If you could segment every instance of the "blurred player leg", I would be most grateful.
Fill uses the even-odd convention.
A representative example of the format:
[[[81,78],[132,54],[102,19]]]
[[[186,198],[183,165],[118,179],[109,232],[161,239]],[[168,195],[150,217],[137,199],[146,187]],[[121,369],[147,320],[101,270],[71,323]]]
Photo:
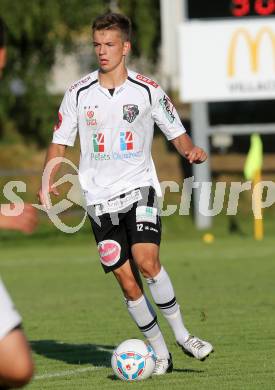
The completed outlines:
[[[2,388],[22,387],[28,383],[31,379],[33,374],[33,366],[30,349],[26,339],[23,333],[20,329],[14,329],[0,341],[0,389],[2,385],[6,386]]]
[[[5,389],[22,387],[29,382],[33,374],[33,366],[30,349],[22,330],[19,328],[21,323],[21,318],[15,309],[12,301],[8,293],[0,279],[0,361],[0,389]]]

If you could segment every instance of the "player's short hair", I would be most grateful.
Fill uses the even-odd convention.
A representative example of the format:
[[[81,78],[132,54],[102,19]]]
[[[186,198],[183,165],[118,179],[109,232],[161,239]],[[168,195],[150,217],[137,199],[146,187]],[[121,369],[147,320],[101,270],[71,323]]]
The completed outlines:
[[[92,30],[94,34],[95,31],[104,30],[118,30],[121,32],[122,38],[125,41],[130,41],[131,37],[132,28],[131,21],[128,17],[122,14],[110,12],[108,12],[104,14],[97,17],[94,21],[92,25]]]

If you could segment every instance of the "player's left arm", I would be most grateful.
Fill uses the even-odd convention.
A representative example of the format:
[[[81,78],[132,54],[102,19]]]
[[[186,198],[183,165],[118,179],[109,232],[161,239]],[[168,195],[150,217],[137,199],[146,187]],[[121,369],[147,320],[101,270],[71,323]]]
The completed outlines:
[[[187,133],[184,133],[174,139],[171,140],[171,141],[179,153],[189,161],[189,163],[194,163],[198,164],[202,163],[207,159],[207,155],[205,151],[201,148],[193,144],[192,140]]]
[[[166,137],[168,141],[171,141],[179,153],[184,157],[191,163],[196,163],[198,164],[204,162],[207,158],[205,151],[201,148],[194,145],[191,139],[187,134],[185,129],[175,108],[171,100],[163,90],[159,86],[156,88],[151,88],[151,92],[153,96],[152,118]]]
[[[13,204],[2,204],[0,211],[0,229],[15,230],[30,234],[33,233],[37,226],[38,222],[38,216],[37,211],[32,205],[25,203],[23,210],[19,215],[12,216],[7,214],[16,206]]]

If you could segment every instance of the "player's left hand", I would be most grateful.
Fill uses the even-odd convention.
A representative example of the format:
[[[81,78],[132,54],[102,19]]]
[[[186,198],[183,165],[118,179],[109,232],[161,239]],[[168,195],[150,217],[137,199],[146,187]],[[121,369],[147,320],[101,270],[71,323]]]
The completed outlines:
[[[33,233],[36,229],[38,224],[38,217],[37,210],[30,204],[24,203],[24,207],[20,214],[16,215],[6,215],[17,206],[14,204],[7,204],[1,205],[1,210],[2,214],[0,216],[0,229],[14,230],[29,234]]]
[[[207,160],[207,155],[205,151],[202,148],[195,146],[190,150],[185,152],[185,156],[191,165],[193,163],[199,164],[202,163]]]

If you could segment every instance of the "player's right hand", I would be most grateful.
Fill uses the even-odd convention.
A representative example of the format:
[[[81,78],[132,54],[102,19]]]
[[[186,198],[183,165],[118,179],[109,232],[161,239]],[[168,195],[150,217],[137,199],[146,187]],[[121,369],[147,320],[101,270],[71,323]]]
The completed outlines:
[[[39,203],[43,206],[48,210],[50,209],[51,205],[50,198],[50,194],[52,194],[56,196],[59,196],[59,193],[55,186],[51,186],[46,193],[42,191],[42,189],[41,187],[37,194],[37,195]]]

